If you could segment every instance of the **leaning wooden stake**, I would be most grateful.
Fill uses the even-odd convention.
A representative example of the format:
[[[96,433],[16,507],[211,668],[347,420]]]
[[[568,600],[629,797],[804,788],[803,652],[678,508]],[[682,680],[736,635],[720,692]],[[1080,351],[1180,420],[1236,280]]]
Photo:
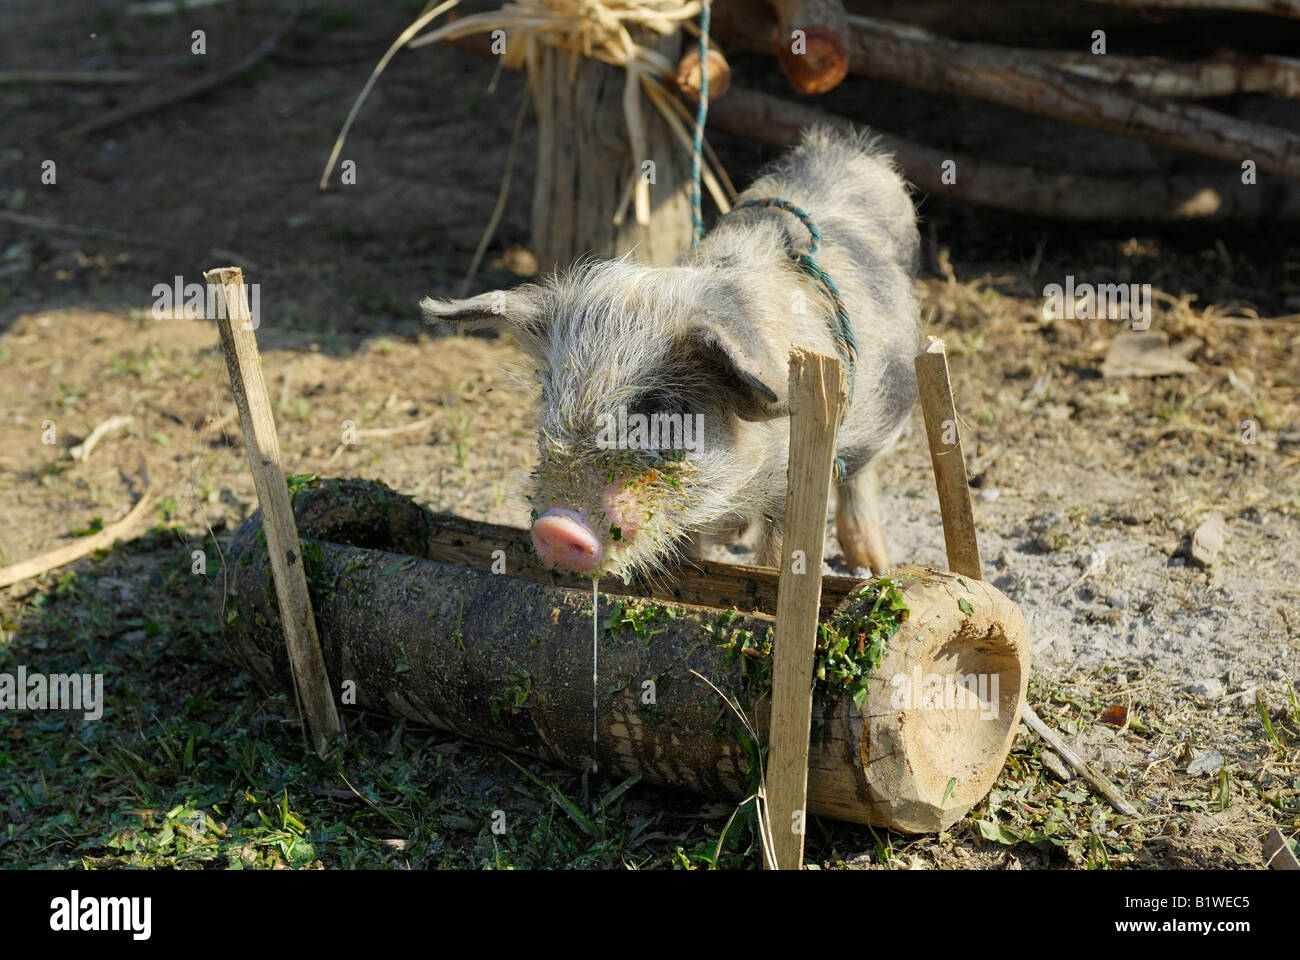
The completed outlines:
[[[314,748],[322,758],[327,754],[329,742],[342,732],[320,646],[303,567],[301,550],[287,484],[283,473],[278,440],[243,285],[242,270],[235,266],[206,271],[205,279],[221,290],[218,325],[261,510],[286,648],[298,696],[308,722]]]
[[[918,390],[924,417],[940,504],[949,570],[977,579],[983,579],[964,458],[948,372],[944,342],[931,336],[928,346],[915,360]]]
[[[791,353],[789,375],[791,411],[787,503],[773,649],[773,677],[770,746],[767,770],[768,809],[773,842],[768,869],[802,869],[813,690],[813,674],[828,496],[840,413],[845,400],[840,360],[798,350]]]

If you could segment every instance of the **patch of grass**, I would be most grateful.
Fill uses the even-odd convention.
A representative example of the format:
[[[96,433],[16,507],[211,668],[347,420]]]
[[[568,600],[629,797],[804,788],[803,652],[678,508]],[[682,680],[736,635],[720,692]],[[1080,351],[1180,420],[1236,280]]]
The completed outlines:
[[[263,692],[244,677],[221,650],[219,630],[220,571],[191,575],[191,550],[201,546],[214,558],[228,553],[227,544],[182,540],[174,530],[161,530],[116,551],[104,562],[46,577],[40,591],[0,615],[0,670],[103,674],[105,710],[98,722],[67,714],[0,710],[0,793],[5,814],[0,828],[0,868],[464,868],[468,869],[756,867],[757,861],[737,830],[727,837],[719,860],[715,852],[728,811],[693,796],[641,785],[633,778],[591,776],[512,759],[444,735],[409,729],[405,723],[346,713],[347,739],[331,761],[321,761],[303,744],[291,696]],[[518,673],[507,709],[526,709],[532,680]],[[291,488],[310,488],[315,478],[293,477]]]
[[[142,380],[147,379],[159,368],[166,365],[166,353],[157,343],[150,343],[143,351],[128,350],[110,357],[107,376],[112,377],[132,376]]]

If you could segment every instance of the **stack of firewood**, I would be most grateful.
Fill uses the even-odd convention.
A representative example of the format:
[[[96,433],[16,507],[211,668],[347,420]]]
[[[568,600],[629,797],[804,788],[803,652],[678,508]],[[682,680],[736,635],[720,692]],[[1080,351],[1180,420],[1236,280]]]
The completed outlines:
[[[1247,99],[1300,100],[1300,60],[1281,55],[1300,50],[1300,3],[1289,0],[1079,0],[1049,4],[1020,0],[848,0],[799,0],[714,0],[708,65],[711,97],[709,127],[775,146],[792,143],[809,123],[870,125],[896,154],[908,177],[924,190],[1006,210],[1083,220],[1128,219],[1156,221],[1208,220],[1246,222],[1300,218],[1300,137],[1290,128],[1234,115]],[[827,113],[806,97],[839,87],[851,74],[925,92],[972,98],[1055,121],[1084,126],[1218,161],[1187,166],[1171,153],[1167,172],[1099,177],[1074,155],[1049,169],[993,161],[885,134],[889,118],[871,115],[869,103],[851,117]],[[773,54],[799,100],[780,98],[732,83],[726,53]],[[677,79],[684,96],[693,96],[699,85],[699,55],[692,49],[682,60]]]

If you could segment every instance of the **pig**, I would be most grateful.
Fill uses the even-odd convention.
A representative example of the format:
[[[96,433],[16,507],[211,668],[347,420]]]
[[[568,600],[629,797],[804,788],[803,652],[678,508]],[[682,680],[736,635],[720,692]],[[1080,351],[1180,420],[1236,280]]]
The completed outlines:
[[[508,332],[533,362],[540,389],[539,460],[534,472],[532,538],[540,559],[552,566],[596,577],[653,572],[677,554],[696,556],[703,543],[733,539],[757,524],[756,563],[778,567],[785,502],[789,432],[788,357],[795,346],[835,357],[831,304],[790,255],[810,247],[808,230],[795,214],[772,207],[743,207],[726,214],[702,240],[670,266],[653,267],[625,258],[583,260],[543,281],[460,300],[422,300],[427,319],[466,330],[485,327]],[[882,572],[889,566],[877,503],[876,464],[907,430],[917,398],[913,359],[921,347],[913,282],[919,259],[919,235],[910,194],[893,161],[868,135],[815,127],[791,150],[775,160],[739,199],[779,198],[802,208],[822,232],[818,261],[839,288],[857,342],[855,389],[836,444],[844,468],[836,486],[836,530],[844,564],[851,570]]]

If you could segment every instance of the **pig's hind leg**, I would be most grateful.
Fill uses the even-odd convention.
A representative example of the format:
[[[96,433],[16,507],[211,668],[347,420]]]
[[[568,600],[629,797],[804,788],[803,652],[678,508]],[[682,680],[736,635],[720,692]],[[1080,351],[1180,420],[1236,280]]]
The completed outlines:
[[[880,518],[878,503],[878,481],[874,467],[867,466],[836,486],[836,531],[845,564],[849,569],[870,568],[873,573],[878,575],[886,571],[889,565]]]
[[[783,545],[783,531],[782,524],[774,518],[765,516],[760,518],[757,523],[758,533],[755,547],[753,563],[758,566],[780,569],[782,561],[781,553]]]

